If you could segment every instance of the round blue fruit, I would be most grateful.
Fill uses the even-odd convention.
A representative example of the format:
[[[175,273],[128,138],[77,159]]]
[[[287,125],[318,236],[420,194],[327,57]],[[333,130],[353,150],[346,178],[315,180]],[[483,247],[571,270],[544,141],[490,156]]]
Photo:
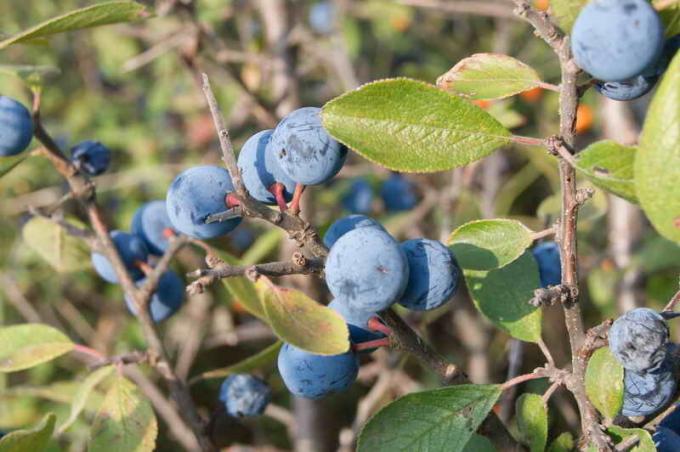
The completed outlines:
[[[453,255],[449,249],[439,241],[421,238],[405,241],[400,245],[407,257],[409,269],[409,279],[399,303],[409,309],[422,311],[438,308],[451,299],[455,293],[458,286],[460,272]]]
[[[575,60],[580,67],[597,79],[605,81],[624,81],[642,74],[646,69],[655,65],[661,54],[664,42],[664,30],[659,16],[647,0],[592,0],[582,9],[573,26],[571,45]]]
[[[676,404],[675,409],[668,415],[659,423],[659,427],[663,427],[672,430],[675,434],[680,434],[680,404]]]
[[[227,194],[234,190],[231,178],[227,170],[216,166],[199,166],[185,170],[176,177],[169,188],[166,199],[167,212],[174,229],[189,236],[200,239],[209,239],[219,237],[231,231],[241,222],[241,218],[236,218],[214,223],[205,223],[208,216],[222,212],[227,209],[225,198]]]
[[[273,152],[277,159],[280,167],[289,177],[297,183],[307,185],[314,185],[321,184],[329,180],[339,172],[343,165],[347,154],[347,148],[332,138],[322,126],[319,108],[311,107],[305,107],[296,110],[287,115],[277,126],[272,135],[270,143],[271,149],[266,152]]]
[[[146,203],[137,209],[133,217],[131,225],[131,232],[143,239],[149,250],[152,254],[161,255],[166,251],[169,245],[169,234],[174,234],[173,226],[167,213],[166,202],[162,200],[157,200]]]
[[[113,230],[110,234],[112,240],[118,251],[122,260],[133,279],[137,280],[143,277],[144,275],[137,265],[138,262],[146,262],[148,255],[148,250],[143,240],[136,235],[117,230]],[[91,261],[97,273],[105,280],[111,283],[119,283],[118,278],[112,265],[106,256],[94,251],[91,255]]]
[[[274,154],[271,147],[268,147],[273,130],[264,130],[250,137],[243,146],[238,157],[238,166],[241,173],[244,185],[252,197],[261,202],[272,205],[277,203],[275,197],[271,190],[273,185],[278,182],[284,185],[284,197],[287,202],[291,201],[295,186],[295,182],[282,171]]]
[[[324,0],[326,1],[321,1],[311,6],[309,13],[309,24],[314,31],[320,34],[329,34],[333,32],[334,26],[334,18],[336,14],[336,10],[332,1]]]
[[[111,161],[111,153],[109,149],[100,142],[91,140],[87,140],[79,143],[71,149],[71,160],[79,170],[93,176],[101,174],[107,170]]]
[[[311,399],[318,399],[334,393],[345,391],[353,384],[358,374],[359,364],[357,356],[350,351],[342,354],[326,356],[313,354],[300,349],[289,344],[283,344],[278,356],[278,368],[285,385],[291,393],[299,397]]]
[[[657,452],[676,452],[680,451],[680,435],[671,429],[659,425],[652,437]]]
[[[609,333],[609,348],[625,369],[636,372],[647,372],[652,371],[660,367],[668,355],[667,344],[669,340],[669,330],[662,316],[657,312],[648,308],[637,308],[627,312],[613,323]]]
[[[596,82],[595,87],[598,92],[610,99],[620,101],[628,101],[636,99],[646,94],[652,90],[658,79],[658,76],[648,76],[640,75],[632,79],[618,82]]]
[[[559,246],[554,242],[543,242],[532,249],[533,255],[538,265],[541,286],[545,288],[552,286],[559,285],[561,282],[561,266]]]
[[[30,143],[33,135],[33,123],[31,115],[27,108],[17,101],[7,96],[0,96],[0,157],[15,155],[25,150]]]
[[[622,410],[622,414],[628,417],[643,416],[647,416],[657,412],[666,407],[673,399],[677,386],[670,364],[666,361],[663,366],[655,371],[647,372],[637,372],[626,370],[624,378],[624,400]]]
[[[349,304],[344,299],[336,298],[327,306],[342,316],[348,326],[350,337],[350,341],[355,344],[379,339],[385,337],[383,333],[371,331],[368,327],[368,320],[376,316],[376,312],[367,312],[350,308]]]
[[[268,404],[270,403],[272,394],[270,387],[262,380],[249,374],[234,374],[226,378],[223,382],[220,388],[219,400],[222,402],[226,410],[227,414],[233,417],[247,417],[258,416],[263,414]]]
[[[372,210],[373,196],[373,191],[369,182],[362,178],[354,181],[349,188],[349,190],[342,199],[342,204],[345,209],[355,214],[363,214],[368,213]]]
[[[409,278],[409,269],[406,257],[399,245],[388,233],[381,229],[373,227],[364,227],[348,232],[338,239],[331,248],[325,266],[326,283],[334,297],[346,300],[350,309],[372,312],[378,312],[386,309],[398,300],[403,293]]]
[[[371,227],[375,227],[384,231],[384,229],[380,223],[373,219],[364,215],[351,215],[333,222],[324,235],[323,241],[327,248],[331,248],[339,238],[348,232],[358,228]]]
[[[156,324],[168,318],[177,312],[181,307],[183,303],[185,290],[184,283],[180,277],[173,271],[167,271],[160,276],[157,288],[150,300],[148,307],[151,318]],[[137,310],[134,301],[126,295],[125,299],[128,310],[134,315],[137,315]],[[136,282],[139,287],[143,286],[146,281],[146,277]]]
[[[385,208],[389,212],[397,212],[410,210],[416,206],[418,201],[415,187],[412,182],[397,173],[393,173],[383,184],[380,192]]]

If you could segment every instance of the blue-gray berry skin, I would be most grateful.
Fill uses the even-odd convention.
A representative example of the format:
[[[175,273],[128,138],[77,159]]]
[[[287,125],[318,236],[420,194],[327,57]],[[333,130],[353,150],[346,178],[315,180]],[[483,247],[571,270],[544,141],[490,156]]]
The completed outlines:
[[[315,3],[310,7],[309,16],[309,24],[314,31],[320,34],[329,34],[333,32],[335,24],[334,23],[334,19],[336,15],[336,8],[332,1],[326,0]]]
[[[278,368],[285,385],[291,393],[299,397],[311,399],[319,399],[334,393],[345,391],[353,384],[358,374],[359,364],[357,356],[351,351],[342,354],[326,356],[313,354],[300,349],[289,344],[283,344],[278,356]]]
[[[410,210],[416,206],[418,202],[417,194],[413,183],[398,173],[392,173],[382,186],[380,192],[385,208],[389,212],[397,212]]]
[[[408,261],[409,271],[409,279],[405,291],[398,302],[409,309],[422,311],[438,308],[451,299],[456,292],[460,276],[460,272],[453,255],[449,249],[439,241],[420,238],[403,242],[400,246],[405,253]]]
[[[655,371],[645,372],[636,372],[625,369],[624,384],[624,400],[622,410],[622,414],[627,417],[646,416],[653,414],[665,408],[672,400],[677,388],[677,384],[674,377],[670,363],[666,360],[661,367]]]
[[[387,232],[375,227],[369,227],[351,230],[338,239],[330,250],[325,267],[326,283],[334,297],[345,299],[351,309],[373,312],[382,311],[396,302],[403,293],[409,278],[409,270],[406,257],[399,245]]]
[[[131,225],[131,232],[143,239],[149,250],[152,254],[158,255],[162,255],[169,246],[169,238],[168,233],[174,233],[174,229],[167,213],[166,202],[162,200],[157,200],[146,203],[138,208],[133,217]]]
[[[676,404],[675,409],[668,415],[659,423],[659,427],[663,427],[672,430],[675,434],[680,434],[680,404]]]
[[[110,233],[111,238],[119,253],[123,262],[135,281],[145,276],[137,266],[137,262],[146,262],[148,255],[148,250],[143,240],[136,235],[117,230],[115,230]],[[91,261],[97,273],[105,280],[111,283],[118,283],[118,279],[113,267],[107,257],[97,252],[91,253]]]
[[[339,238],[348,232],[355,229],[367,227],[375,227],[379,229],[384,230],[383,226],[380,223],[373,219],[364,215],[350,215],[336,221],[329,227],[324,235],[323,241],[327,248],[331,248]]]
[[[647,0],[593,0],[582,9],[573,26],[571,37],[571,46],[577,65],[597,79],[605,81],[623,81],[640,75],[648,68],[654,66],[661,54],[664,42],[664,30],[659,16]]]
[[[311,107],[303,107],[292,112],[282,119],[273,132],[269,146],[276,157],[280,167],[289,177],[297,183],[308,185],[316,185],[326,182],[336,175],[343,165],[347,154],[347,148],[332,138],[322,126],[319,108]]]
[[[220,388],[219,400],[222,402],[228,415],[235,417],[250,417],[262,415],[270,402],[272,394],[270,387],[262,380],[249,374],[235,374],[226,378],[223,382]]]
[[[183,280],[173,271],[167,271],[160,276],[156,291],[153,294],[149,302],[149,312],[152,319],[155,323],[159,323],[173,315],[181,308],[184,300],[185,288]],[[132,299],[126,295],[125,300],[127,308],[133,315],[137,315],[137,309]],[[142,287],[146,281],[145,277],[136,283],[138,287]]]
[[[284,185],[284,196],[287,202],[291,200],[295,187],[295,182],[282,171],[274,154],[271,147],[268,147],[273,130],[264,130],[250,137],[243,146],[238,157],[238,165],[244,185],[252,197],[261,202],[271,205],[276,204],[275,196],[270,190],[273,185],[278,182]]]
[[[597,81],[594,88],[601,94],[610,99],[620,101],[629,101],[641,97],[651,91],[658,79],[658,76],[650,76],[640,75],[629,80],[614,82],[607,82]]]
[[[71,149],[71,160],[78,169],[92,176],[95,176],[104,173],[109,167],[111,160],[111,151],[99,141],[87,140],[79,143]]]
[[[200,239],[209,239],[218,237],[226,234],[235,228],[241,222],[241,218],[230,219],[222,222],[210,223],[205,222],[208,216],[225,211],[227,208],[225,199],[226,195],[234,190],[231,178],[227,170],[216,166],[199,166],[185,170],[176,177],[169,188],[166,199],[167,212],[174,229],[189,236]]]
[[[538,265],[540,279],[542,287],[554,286],[561,283],[561,267],[559,246],[554,242],[543,242],[532,249],[533,255]]]
[[[344,300],[340,298],[336,298],[327,306],[334,310],[342,316],[348,326],[350,337],[350,341],[355,344],[379,339],[385,337],[383,333],[371,331],[368,327],[367,323],[369,319],[376,316],[375,312],[368,312],[350,308],[349,304]]]
[[[660,367],[668,355],[667,345],[669,338],[669,331],[665,321],[658,312],[648,308],[637,308],[627,312],[613,323],[609,333],[609,347],[614,355],[625,369],[635,372],[647,372],[652,371]]]
[[[680,435],[676,432],[668,428],[659,425],[652,437],[657,452],[676,452],[680,451]]]
[[[342,197],[342,204],[345,209],[354,214],[364,214],[368,213],[372,210],[373,198],[373,190],[369,182],[363,178],[359,178],[354,181],[349,188],[348,192]]]
[[[6,96],[0,96],[0,157],[10,156],[15,155],[25,150],[30,143],[33,135],[33,123],[31,115],[27,108],[16,100]]]

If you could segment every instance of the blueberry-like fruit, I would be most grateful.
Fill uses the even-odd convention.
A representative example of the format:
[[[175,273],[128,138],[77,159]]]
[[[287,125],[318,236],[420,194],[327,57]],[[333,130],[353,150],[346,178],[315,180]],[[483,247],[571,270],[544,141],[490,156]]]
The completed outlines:
[[[17,101],[7,96],[0,96],[0,157],[15,155],[25,150],[30,143],[33,135],[33,123],[31,115],[26,107]]]
[[[674,410],[669,414],[659,423],[659,427],[663,427],[669,429],[673,431],[677,434],[680,434],[680,404],[676,404]]]
[[[122,260],[133,279],[137,280],[144,276],[143,272],[137,266],[137,262],[146,262],[148,255],[148,250],[143,240],[136,235],[117,230],[115,230],[110,233],[111,238],[119,253]],[[106,256],[94,251],[91,255],[91,259],[96,272],[105,280],[111,283],[118,283],[118,278],[112,265]]]
[[[571,45],[575,60],[580,67],[597,79],[605,81],[624,81],[642,74],[646,69],[655,65],[661,54],[664,42],[664,29],[658,14],[647,0],[592,0],[581,10],[573,27],[571,37]]]
[[[668,355],[667,343],[669,339],[669,331],[665,321],[659,313],[649,308],[637,308],[627,312],[613,323],[609,333],[609,347],[614,355],[625,369],[635,372],[647,372],[652,371],[660,367]]]
[[[340,314],[348,325],[350,336],[350,341],[355,344],[379,339],[385,337],[383,333],[371,331],[368,327],[368,320],[376,316],[376,312],[367,312],[350,308],[349,304],[341,298],[337,298],[329,303],[328,307]]]
[[[331,248],[325,265],[326,283],[334,297],[345,299],[351,309],[373,312],[379,312],[391,306],[403,293],[409,278],[409,268],[405,254],[396,241],[384,230],[374,227],[363,227],[348,232],[338,239]]]
[[[244,185],[252,197],[261,202],[272,205],[276,204],[276,198],[272,191],[276,182],[283,184],[283,194],[286,202],[290,202],[295,188],[295,182],[282,171],[274,154],[271,147],[268,147],[273,130],[264,130],[250,137],[244,144],[238,157],[238,166],[241,172]]]
[[[262,380],[249,374],[234,374],[226,378],[223,382],[220,388],[219,400],[222,402],[226,410],[227,414],[233,417],[250,417],[262,415],[271,400],[271,388]]]
[[[671,429],[659,425],[652,437],[657,452],[676,452],[680,451],[680,435]]]
[[[239,252],[243,252],[249,248],[253,243],[255,241],[256,237],[252,230],[243,226],[237,228],[229,235],[229,239],[232,246],[235,250]]]
[[[375,227],[384,231],[383,226],[375,220],[364,215],[350,215],[336,221],[329,227],[324,235],[323,240],[324,244],[330,249],[338,239],[346,233],[355,229],[367,227]]]
[[[174,232],[173,226],[167,213],[166,202],[162,200],[157,200],[146,203],[137,209],[133,217],[131,225],[131,232],[143,239],[149,250],[152,254],[161,255],[165,252],[169,245],[169,238]]]
[[[276,157],[282,170],[296,183],[307,185],[314,185],[321,184],[329,180],[338,173],[344,163],[347,153],[346,147],[332,138],[322,126],[319,108],[311,107],[303,107],[292,112],[282,119],[273,132],[269,146]]]
[[[437,308],[449,301],[456,291],[460,275],[460,271],[450,250],[439,241],[421,238],[403,242],[400,246],[405,253],[408,261],[409,271],[409,278],[404,292],[399,301],[400,304],[410,309],[423,311]]]
[[[658,76],[650,76],[640,75],[631,79],[617,82],[607,82],[597,81],[594,88],[600,93],[610,99],[620,101],[628,101],[636,99],[648,93],[654,86],[658,80]]]
[[[180,277],[173,271],[166,271],[160,277],[157,288],[150,300],[148,307],[152,319],[156,324],[168,318],[177,312],[181,307],[183,303],[185,290],[184,283]],[[126,295],[125,299],[128,310],[134,315],[137,315],[137,310],[135,304],[131,298]],[[146,283],[146,277],[135,283],[140,287]]]
[[[657,412],[666,407],[673,399],[677,386],[670,364],[667,360],[660,368],[653,371],[645,372],[638,372],[625,370],[624,385],[624,400],[622,410],[622,414],[628,417],[643,416],[647,416]]]
[[[397,212],[410,210],[416,206],[418,201],[415,187],[412,182],[397,173],[393,173],[382,185],[380,192],[385,208],[389,212]]]
[[[278,368],[285,385],[293,395],[310,399],[318,399],[334,393],[345,391],[352,385],[358,374],[359,364],[357,356],[351,351],[341,354],[328,356],[312,354],[289,344],[283,344],[278,356]]]
[[[362,178],[354,181],[350,186],[348,191],[342,199],[342,204],[345,209],[355,214],[364,214],[368,213],[372,210],[373,196],[373,191],[369,182]]]
[[[71,160],[78,169],[92,176],[100,175],[107,170],[111,161],[111,151],[99,141],[87,140],[79,143],[71,149]]]
[[[540,279],[542,287],[546,288],[550,286],[560,285],[561,281],[561,266],[559,246],[554,242],[543,242],[532,249],[532,253],[538,265]]]
[[[176,177],[169,188],[166,199],[167,212],[174,229],[192,237],[202,239],[211,239],[226,234],[235,228],[241,222],[241,218],[236,218],[214,223],[205,223],[208,216],[225,211],[227,207],[225,199],[226,195],[234,190],[231,178],[227,170],[216,166],[198,166],[186,170]]]
[[[325,0],[316,3],[311,6],[309,13],[309,24],[314,31],[320,34],[331,34],[334,28],[334,17],[336,13],[335,7],[332,1]]]

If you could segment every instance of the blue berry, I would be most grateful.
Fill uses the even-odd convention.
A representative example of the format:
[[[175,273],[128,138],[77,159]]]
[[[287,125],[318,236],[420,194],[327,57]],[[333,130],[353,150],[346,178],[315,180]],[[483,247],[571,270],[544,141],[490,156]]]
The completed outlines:
[[[17,101],[11,98],[4,96],[0,96],[0,157],[15,155],[25,150],[30,143],[33,135],[33,123],[31,115],[27,108]]]
[[[404,292],[398,303],[410,309],[423,311],[438,308],[451,299],[457,290],[460,273],[452,252],[444,245],[438,241],[421,238],[406,241],[400,245],[407,257],[409,269],[409,278]]]
[[[313,354],[300,349],[289,344],[283,344],[278,356],[278,368],[285,385],[293,395],[310,399],[318,399],[334,393],[347,390],[355,380],[358,374],[359,364],[357,356],[350,351],[342,354],[326,356]]]
[[[367,180],[362,178],[354,181],[351,185],[348,192],[342,199],[343,207],[354,214],[363,214],[368,213],[372,210],[373,192],[371,185]]]
[[[131,225],[131,232],[143,239],[149,250],[152,254],[162,255],[169,246],[169,235],[174,233],[172,224],[167,213],[166,202],[162,200],[155,200],[147,203],[138,208],[133,217]]]
[[[640,373],[628,370],[625,370],[624,384],[624,399],[622,411],[623,415],[628,417],[643,416],[647,416],[657,412],[666,407],[673,399],[677,386],[670,364],[667,359],[660,368],[654,371]]]
[[[648,308],[637,308],[627,312],[615,321],[609,331],[609,345],[612,352],[625,369],[635,372],[647,372],[652,371],[660,367],[668,355],[667,345],[669,338],[669,330],[662,316],[657,312]]]
[[[386,231],[373,227],[365,227],[346,232],[331,248],[325,265],[326,282],[334,297],[346,300],[350,309],[372,312],[379,312],[391,306],[403,293],[409,278],[409,270],[406,256],[395,240]]]
[[[148,307],[151,318],[156,324],[168,318],[177,312],[181,307],[183,303],[185,290],[184,283],[180,277],[173,271],[167,271],[160,276],[157,288],[150,300]],[[133,300],[126,295],[125,299],[128,310],[134,315],[137,315],[137,309]],[[140,287],[145,284],[147,278],[143,278],[136,283]]]
[[[312,107],[304,107],[296,110],[287,115],[276,127],[270,140],[271,151],[276,157],[282,170],[293,180],[297,183],[307,185],[314,185],[321,184],[329,180],[339,172],[343,165],[347,154],[347,148],[332,138],[322,126],[320,117],[321,109]]]
[[[597,79],[607,81],[623,81],[640,75],[646,69],[655,65],[662,52],[664,40],[664,29],[659,16],[647,0],[592,0],[581,11],[572,29],[571,45],[575,60],[580,67]]]
[[[668,428],[659,425],[652,437],[657,452],[676,452],[680,451],[680,435],[676,432]]]
[[[672,430],[675,434],[680,434],[680,404],[676,404],[675,409],[668,415],[659,423],[659,427],[663,427]]]
[[[559,246],[554,242],[544,242],[533,248],[532,252],[534,257],[537,262],[539,271],[540,279],[542,287],[546,288],[550,286],[560,285],[561,281],[561,267]]]
[[[241,252],[245,251],[252,245],[256,238],[252,230],[242,226],[237,228],[231,233],[229,237],[231,245],[236,251]]]
[[[314,4],[310,9],[309,14],[309,24],[314,31],[320,34],[329,34],[333,32],[334,26],[334,17],[336,13],[335,7],[331,1],[325,0]]]
[[[169,188],[166,199],[167,212],[171,222],[176,230],[192,237],[202,239],[211,239],[226,234],[235,228],[241,222],[241,218],[230,219],[222,222],[210,223],[205,222],[208,216],[225,211],[227,208],[225,199],[226,195],[234,190],[230,175],[226,169],[215,166],[198,166],[186,170],[176,177]]]
[[[654,86],[658,80],[658,76],[650,76],[640,75],[632,79],[618,82],[604,82],[600,81],[596,82],[595,87],[598,92],[610,99],[620,101],[628,101],[636,99],[648,93]]]
[[[233,417],[247,417],[258,416],[264,413],[265,409],[271,400],[271,389],[265,382],[258,378],[247,374],[235,374],[226,378],[223,382],[220,388],[219,400],[222,402],[226,410],[227,414]]]
[[[137,262],[146,262],[148,255],[148,250],[142,239],[135,235],[120,231],[114,230],[110,234],[112,240],[118,251],[123,262],[133,278],[136,280],[144,276],[142,272],[137,266]],[[104,255],[94,251],[91,255],[92,263],[97,273],[105,280],[111,283],[118,283],[118,278],[111,263]]]
[[[379,229],[384,230],[381,224],[369,217],[362,215],[350,215],[336,221],[329,227],[324,235],[323,241],[327,248],[331,248],[338,239],[346,233],[352,230],[365,227],[375,227]]]
[[[380,192],[385,208],[389,212],[397,212],[410,210],[416,206],[418,201],[416,192],[413,183],[399,174],[393,173],[383,184]]]
[[[355,344],[379,339],[385,337],[383,333],[371,331],[368,327],[368,320],[376,316],[376,312],[368,312],[350,308],[347,302],[340,298],[336,298],[327,306],[342,316],[348,325],[350,336],[350,341]]]
[[[244,185],[252,197],[261,202],[272,205],[277,203],[271,187],[277,182],[283,184],[285,201],[290,202],[295,188],[295,182],[288,177],[281,169],[271,147],[268,147],[273,130],[264,130],[250,137],[243,146],[238,157],[238,166],[241,172]]]
[[[110,164],[111,158],[111,153],[108,148],[98,141],[87,140],[79,143],[71,149],[71,159],[78,169],[92,176],[100,175],[107,170]]]

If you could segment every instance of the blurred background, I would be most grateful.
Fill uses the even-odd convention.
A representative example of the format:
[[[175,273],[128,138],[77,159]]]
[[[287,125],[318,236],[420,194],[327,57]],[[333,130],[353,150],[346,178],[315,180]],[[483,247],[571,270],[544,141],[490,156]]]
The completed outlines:
[[[65,149],[87,138],[101,141],[113,150],[113,165],[106,174],[96,178],[98,197],[112,228],[128,229],[133,212],[145,201],[163,199],[174,174],[196,164],[221,164],[214,128],[195,74],[208,72],[237,149],[254,132],[273,127],[284,114],[300,106],[321,106],[332,98],[363,83],[387,77],[410,77],[432,83],[462,58],[478,52],[507,53],[536,68],[546,82],[559,83],[559,67],[549,47],[513,16],[510,1],[366,0],[295,1],[291,0],[161,0],[142,2],[155,10],[156,16],[140,23],[110,26],[53,37],[47,45],[11,47],[0,54],[0,64],[39,64],[59,67],[60,74],[48,77],[43,96],[43,121]],[[327,186],[309,188],[304,197],[303,216],[322,231],[333,221],[352,212],[377,217],[399,239],[426,237],[444,241],[458,225],[477,218],[514,217],[536,231],[551,225],[559,209],[559,179],[555,159],[540,149],[510,147],[468,167],[427,175],[395,175],[352,153],[341,173]],[[110,355],[145,347],[139,326],[126,310],[120,288],[98,279],[85,256],[78,267],[58,273],[21,239],[29,207],[53,206],[66,192],[65,183],[45,159],[31,158],[0,180],[0,318],[4,324],[46,321],[78,340]],[[583,303],[588,326],[636,306],[662,307],[677,290],[680,248],[654,232],[637,206],[599,190],[582,211],[578,229]],[[292,399],[271,364],[261,370],[274,389],[274,408],[265,416],[242,424],[214,428],[222,445],[236,440],[260,450],[350,450],[356,431],[377,408],[405,393],[438,386],[437,378],[411,358],[382,349],[364,360],[359,379],[349,393],[314,402]],[[218,284],[202,295],[190,297],[180,313],[159,327],[179,375],[185,378],[244,359],[274,342],[271,330],[251,316]],[[474,383],[498,382],[541,366],[543,359],[534,344],[522,344],[495,328],[476,312],[465,290],[460,290],[451,304],[423,315],[405,311],[406,318],[443,355],[463,366]],[[9,430],[36,423],[47,410],[65,418],[85,369],[80,361],[66,357],[27,371],[0,377],[0,430]],[[635,144],[651,94],[629,104],[610,101],[590,90],[579,109],[577,148],[607,137],[626,144]],[[518,135],[546,137],[558,131],[557,93],[535,89],[501,101],[478,103]],[[239,256],[244,263],[266,262],[289,256],[295,247],[281,232],[263,223],[248,221],[214,245]],[[0,4],[0,34],[11,35],[45,19],[95,2],[75,0],[3,0]],[[568,361],[568,347],[560,307],[546,308],[544,336],[559,365]],[[564,430],[577,431],[578,417],[572,400],[561,390],[552,398],[551,437]],[[61,450],[84,451],[90,416],[99,403],[92,398],[78,424],[66,433]],[[132,375],[160,413],[169,404],[162,385],[140,367]],[[192,395],[206,417],[216,409],[220,380],[208,380],[192,386]],[[291,277],[277,282],[299,288],[322,303],[330,301],[324,283],[316,277]],[[0,73],[0,92],[30,105],[30,94],[19,79]],[[183,274],[204,266],[201,249],[184,249],[174,267]],[[166,416],[160,414],[159,450],[182,450]],[[514,403],[511,393],[497,407],[500,418],[511,421]],[[65,203],[66,214],[78,219],[84,216],[74,203]],[[548,383],[538,379],[523,390],[543,391]],[[535,6],[548,8],[547,0]]]

